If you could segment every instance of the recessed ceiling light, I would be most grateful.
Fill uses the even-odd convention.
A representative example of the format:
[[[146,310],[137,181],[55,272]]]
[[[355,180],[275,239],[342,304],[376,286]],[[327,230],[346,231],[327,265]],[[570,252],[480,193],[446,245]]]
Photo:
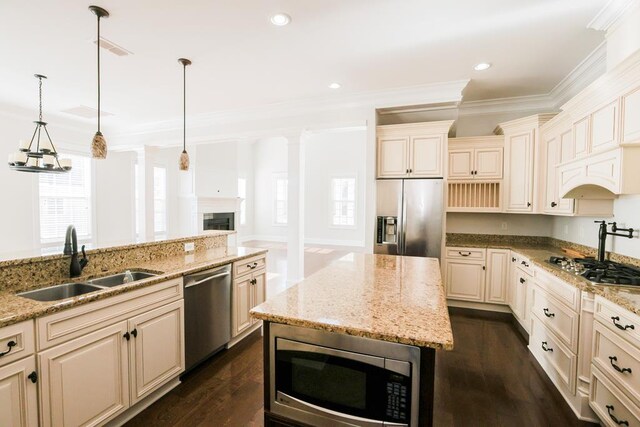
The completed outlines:
[[[327,86],[331,89],[338,89],[342,86],[339,83],[335,82],[330,84]]]
[[[474,70],[479,71],[483,71],[488,69],[492,66],[490,65],[492,64],[484,62],[482,63],[477,64],[474,66]]]
[[[291,18],[288,14],[282,13],[277,13],[272,16],[271,19],[272,24],[278,26],[284,26],[290,23],[291,19]]]

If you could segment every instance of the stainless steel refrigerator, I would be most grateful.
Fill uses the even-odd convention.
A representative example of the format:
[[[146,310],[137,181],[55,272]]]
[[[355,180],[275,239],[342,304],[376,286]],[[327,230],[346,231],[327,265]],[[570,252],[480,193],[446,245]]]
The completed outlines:
[[[443,231],[442,226],[444,201],[443,196],[443,179],[386,179],[377,181],[376,233],[375,238],[374,253],[381,254],[402,255],[440,258]]]

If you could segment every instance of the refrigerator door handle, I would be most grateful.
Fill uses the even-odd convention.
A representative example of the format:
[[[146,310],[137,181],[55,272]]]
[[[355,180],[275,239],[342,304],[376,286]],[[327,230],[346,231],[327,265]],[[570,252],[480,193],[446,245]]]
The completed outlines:
[[[402,193],[402,198],[401,207],[402,211],[401,213],[402,217],[401,232],[401,244],[399,247],[400,251],[400,255],[404,255],[406,251],[406,232],[407,222],[406,195],[404,186],[404,182],[403,180]]]

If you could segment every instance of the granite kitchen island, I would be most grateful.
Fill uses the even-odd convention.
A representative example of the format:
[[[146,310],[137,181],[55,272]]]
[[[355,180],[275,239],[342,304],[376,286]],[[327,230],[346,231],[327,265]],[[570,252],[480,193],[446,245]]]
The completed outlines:
[[[250,311],[254,317],[264,321],[265,425],[414,425],[427,426],[432,424],[435,349],[452,350],[453,338],[438,259],[365,254],[349,254]]]

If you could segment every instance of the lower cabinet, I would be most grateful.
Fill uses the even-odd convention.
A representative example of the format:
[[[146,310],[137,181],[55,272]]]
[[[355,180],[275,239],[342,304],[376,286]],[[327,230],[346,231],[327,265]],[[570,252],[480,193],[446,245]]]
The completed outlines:
[[[0,367],[0,426],[5,426],[34,427],[38,425],[37,379],[34,375],[36,368],[35,356],[31,356],[21,360]]]
[[[266,268],[256,267],[256,270],[251,270],[247,273],[234,277],[232,293],[232,336],[236,337],[259,321],[252,318],[249,312],[254,307],[260,304],[266,300]],[[256,261],[256,266],[265,265],[264,257]],[[234,265],[234,273],[240,270]],[[245,260],[238,264],[246,265]]]
[[[452,248],[447,248],[446,271],[446,293],[448,299],[499,304],[507,304],[507,286],[510,250],[498,249],[468,248]]]
[[[184,301],[180,300],[121,321],[39,353],[40,379],[41,420],[43,426],[81,425],[86,426],[101,425],[184,371]]]

